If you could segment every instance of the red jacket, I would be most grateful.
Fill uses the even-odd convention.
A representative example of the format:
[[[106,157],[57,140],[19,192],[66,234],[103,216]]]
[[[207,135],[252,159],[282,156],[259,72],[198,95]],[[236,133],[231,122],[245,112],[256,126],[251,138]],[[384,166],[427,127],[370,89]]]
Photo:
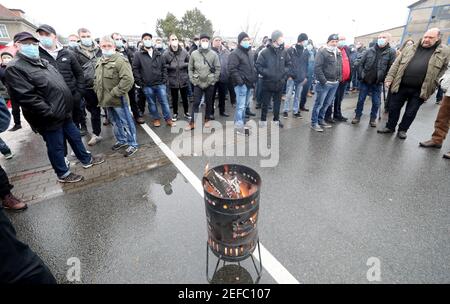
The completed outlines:
[[[351,66],[350,59],[345,48],[340,49],[340,50],[342,54],[342,65],[343,63],[342,72],[342,82],[345,82],[350,80],[351,76]]]

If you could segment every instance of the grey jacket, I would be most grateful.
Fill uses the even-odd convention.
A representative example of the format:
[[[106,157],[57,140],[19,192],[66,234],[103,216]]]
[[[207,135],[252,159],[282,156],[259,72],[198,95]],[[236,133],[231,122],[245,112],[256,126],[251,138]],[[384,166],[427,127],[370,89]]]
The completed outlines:
[[[199,86],[200,88],[205,89],[216,84],[220,78],[221,66],[219,58],[217,54],[213,50],[209,49],[206,50],[200,49],[193,52],[190,58],[189,65],[189,78],[191,82],[194,86]]]

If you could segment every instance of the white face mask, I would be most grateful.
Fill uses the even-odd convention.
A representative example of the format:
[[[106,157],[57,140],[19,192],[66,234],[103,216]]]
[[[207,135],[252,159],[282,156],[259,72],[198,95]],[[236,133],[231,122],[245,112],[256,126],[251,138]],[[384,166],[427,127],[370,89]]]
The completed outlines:
[[[202,42],[201,44],[201,48],[206,50],[207,49],[209,48],[209,42]]]

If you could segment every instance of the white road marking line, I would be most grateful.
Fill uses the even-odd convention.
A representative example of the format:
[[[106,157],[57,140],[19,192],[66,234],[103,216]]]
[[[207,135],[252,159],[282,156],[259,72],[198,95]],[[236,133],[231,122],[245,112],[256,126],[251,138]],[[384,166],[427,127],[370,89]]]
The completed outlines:
[[[160,138],[147,124],[140,125],[163,152],[200,195],[203,199],[204,195],[204,192],[201,181],[175,154]],[[293,276],[289,272],[261,243],[261,258],[263,262],[263,266],[278,284],[300,284],[298,280]],[[255,253],[253,256],[259,261],[259,256]]]

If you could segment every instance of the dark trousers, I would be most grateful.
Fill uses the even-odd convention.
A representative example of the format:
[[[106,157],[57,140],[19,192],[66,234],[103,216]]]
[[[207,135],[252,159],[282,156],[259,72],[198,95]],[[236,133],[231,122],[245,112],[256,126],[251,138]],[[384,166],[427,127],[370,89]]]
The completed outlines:
[[[9,182],[8,176],[7,175],[3,168],[0,165],[0,199],[4,198],[6,195],[10,194],[10,192],[13,187]]]
[[[263,82],[262,78],[258,78],[257,84],[256,87],[256,100],[257,106],[262,106],[262,92]]]
[[[228,90],[230,97],[230,103],[233,105],[235,105],[237,101],[236,93],[233,85],[232,82],[228,82],[227,87],[228,85]]]
[[[85,165],[89,164],[92,158],[90,154],[88,154],[81,139],[80,133],[71,120],[65,122],[63,126],[55,130],[42,132],[42,136],[47,146],[48,157],[55,172],[59,178],[65,178],[70,172],[70,171],[65,162],[64,155],[65,157],[65,139],[69,143],[73,151],[80,162]]]
[[[143,116],[143,114],[145,111],[146,99],[145,95],[142,90],[133,86],[131,90],[130,90],[128,94],[130,103],[131,110],[133,114],[133,117],[136,119]]]
[[[49,284],[56,284],[56,280],[48,268],[40,258],[25,244],[19,241],[16,236],[16,232],[10,221],[4,213],[2,208],[0,208],[0,255],[1,259],[0,268],[0,284],[24,284],[28,285]],[[0,171],[0,182],[3,182],[2,175],[3,168]]]
[[[443,98],[443,91],[439,85],[438,90],[436,94],[436,102],[441,102]]]
[[[304,84],[301,95],[300,105],[300,109],[304,109],[306,105],[307,99],[307,95],[309,92],[313,81],[313,77],[312,76],[307,78],[307,82]]]
[[[77,93],[73,95],[73,111],[72,113],[73,121],[78,128],[82,127],[86,127],[86,119],[85,110],[84,112],[82,97]]]
[[[15,126],[16,125],[21,125],[21,114],[20,105],[12,100],[11,99],[12,113],[12,114]]]
[[[175,88],[171,88],[171,94],[173,110],[173,114],[179,115],[178,114],[179,94],[180,93],[182,100],[184,112],[186,114],[190,113],[189,112],[188,92],[188,90],[187,86],[183,88],[178,88],[180,89]]]
[[[225,111],[226,98],[228,93],[229,89],[228,83],[221,82],[217,82],[214,88],[214,92],[213,96],[214,100],[213,104],[215,104],[215,97],[218,92],[219,98],[219,108],[220,114],[224,113]],[[212,111],[212,115],[214,115],[215,111],[214,112],[214,107],[213,105]]]
[[[194,86],[194,92],[193,90],[194,97],[194,101],[191,113],[192,118],[191,122],[194,123],[195,119],[194,115],[198,113],[199,112],[199,108],[203,94],[205,94],[205,102],[206,106],[205,113],[205,120],[209,120],[212,113],[214,93],[214,86],[210,86],[204,89],[201,88],[197,86]]]
[[[389,118],[386,127],[390,129],[395,131],[400,117],[401,111],[406,101],[407,102],[406,109],[405,113],[399,126],[399,132],[402,131],[407,132],[414,120],[420,108],[425,101],[420,98],[421,88],[411,88],[405,87],[401,85],[399,89],[398,93],[393,93],[390,98],[389,109]]]
[[[342,114],[341,109],[342,102],[345,96],[345,92],[349,83],[349,81],[339,83],[338,89],[337,89],[334,101],[330,106],[327,111],[325,116],[325,120],[330,120],[333,113],[333,115],[334,119],[343,118]]]
[[[279,121],[279,116],[280,112],[281,102],[282,91],[275,92],[273,91],[269,91],[265,88],[263,87],[261,92],[262,102],[261,121],[265,122],[266,120],[267,122],[267,117],[268,109],[269,109],[272,98],[273,98],[273,107],[274,121]]]
[[[88,89],[85,94],[86,108],[90,113],[91,115],[91,121],[93,132],[96,136],[99,136],[101,132],[101,110],[99,106],[98,108],[98,99],[96,94],[92,89]]]

